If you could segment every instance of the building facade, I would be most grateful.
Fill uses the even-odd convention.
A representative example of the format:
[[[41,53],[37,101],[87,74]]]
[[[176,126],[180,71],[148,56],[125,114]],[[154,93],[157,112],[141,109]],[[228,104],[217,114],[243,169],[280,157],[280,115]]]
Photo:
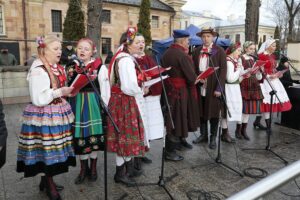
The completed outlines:
[[[222,20],[219,26],[217,27],[216,28],[221,37],[228,39],[230,39],[233,43],[240,42],[242,45],[245,41],[245,21],[244,17],[240,16],[241,17],[236,17],[233,15],[229,16],[227,20]],[[267,39],[271,37],[274,37],[275,26],[269,24],[265,22],[261,22],[259,23],[258,32],[258,42],[263,42]]]
[[[68,8],[68,0],[0,0],[0,44],[5,43],[11,51],[19,59],[21,64],[33,54],[36,54],[36,49],[35,38],[40,35],[56,35],[62,39],[63,22]],[[139,7],[142,0],[103,0],[102,27],[102,33],[101,44],[102,48],[100,54],[105,54],[110,50],[115,51],[119,44],[119,39],[122,33],[126,30],[128,26],[137,26],[139,14]],[[151,31],[153,40],[158,40],[166,38],[170,36],[173,29],[180,28],[179,20],[181,9],[185,2],[184,0],[166,0],[162,1],[156,0],[151,0],[151,10],[150,14],[151,20]],[[87,0],[82,0],[82,6],[86,17],[87,5]]]

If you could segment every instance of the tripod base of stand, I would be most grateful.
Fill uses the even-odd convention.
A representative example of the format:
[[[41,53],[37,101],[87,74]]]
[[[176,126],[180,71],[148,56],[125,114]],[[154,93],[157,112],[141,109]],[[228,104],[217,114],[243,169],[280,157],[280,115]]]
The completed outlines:
[[[288,161],[286,160],[278,154],[273,151],[270,146],[268,146],[264,149],[255,149],[245,148],[241,150],[246,151],[267,151],[271,153],[281,160],[286,166],[288,163]]]
[[[226,168],[234,172],[240,176],[243,177],[245,176],[240,172],[236,170],[222,162],[221,158],[219,157],[217,157],[215,161],[217,163],[215,164],[221,165]]]
[[[171,181],[180,174],[176,173],[171,176],[166,178],[166,180],[165,180],[160,176],[159,175],[159,179],[158,183],[138,183],[135,185],[140,186],[152,186],[157,185],[163,188],[166,192],[170,198],[171,200],[175,199],[173,197],[166,187],[166,185],[165,184],[170,181]]]

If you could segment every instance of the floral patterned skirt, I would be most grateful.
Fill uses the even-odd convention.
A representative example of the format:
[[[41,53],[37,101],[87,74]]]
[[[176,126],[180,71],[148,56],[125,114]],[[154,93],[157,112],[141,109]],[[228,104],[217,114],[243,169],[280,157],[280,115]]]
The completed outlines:
[[[117,153],[120,156],[143,156],[145,151],[144,136],[144,128],[142,120],[136,101],[134,97],[119,93],[112,93],[109,104],[109,108],[111,112],[113,118],[120,131],[120,135],[116,132],[111,122],[107,118],[107,147],[108,151]]]

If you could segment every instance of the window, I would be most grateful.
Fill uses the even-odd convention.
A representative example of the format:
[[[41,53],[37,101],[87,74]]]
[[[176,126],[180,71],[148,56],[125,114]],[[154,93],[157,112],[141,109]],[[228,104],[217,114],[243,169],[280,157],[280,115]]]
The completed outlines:
[[[108,54],[109,51],[111,51],[111,38],[103,38],[101,39],[102,47],[102,54]]]
[[[59,10],[51,10],[52,24],[52,32],[62,32],[62,12]]]
[[[263,42],[267,41],[266,40],[266,35],[263,35]]]
[[[110,24],[111,22],[111,11],[109,10],[102,10],[102,16],[101,17],[102,23],[105,23]]]
[[[152,16],[152,19],[151,24],[152,28],[159,28],[159,16]]]
[[[4,6],[0,5],[0,35],[4,35],[5,33],[4,20],[4,16],[3,7]]]
[[[235,36],[235,40],[236,44],[238,42],[240,42],[240,34],[236,34]]]
[[[230,35],[225,35],[225,39],[230,39]]]
[[[188,26],[188,21],[185,21],[185,30]]]

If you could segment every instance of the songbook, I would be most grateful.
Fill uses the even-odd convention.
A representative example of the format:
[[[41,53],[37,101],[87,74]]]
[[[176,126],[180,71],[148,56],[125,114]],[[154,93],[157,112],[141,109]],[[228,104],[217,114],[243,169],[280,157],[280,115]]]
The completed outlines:
[[[72,83],[70,87],[74,87],[74,89],[73,89],[71,94],[74,95],[76,94],[84,87],[89,83],[89,80],[87,76],[83,74],[78,74]],[[96,75],[89,75],[90,79],[93,81],[98,76]]]
[[[257,73],[261,67],[263,67],[266,63],[266,61],[263,61],[259,60],[255,62],[252,68],[250,68],[244,72],[241,76],[244,77],[244,78],[250,76],[248,75],[253,75]]]
[[[197,77],[197,80],[202,79],[206,79],[207,78],[217,70],[220,68],[218,67],[209,67]]]
[[[290,69],[283,69],[285,70],[281,70],[276,73],[279,75],[281,74],[282,75]]]
[[[164,68],[160,66],[156,66],[152,68],[147,70],[144,70],[144,73],[146,77],[151,77],[151,78],[159,76],[159,72],[162,73],[171,69],[171,67],[165,68]]]
[[[145,81],[144,84],[145,87],[149,87],[161,81],[161,78],[159,77],[157,78],[155,78],[148,81]],[[169,78],[169,76],[167,75],[166,75],[162,76],[162,78],[163,80],[167,78]]]

